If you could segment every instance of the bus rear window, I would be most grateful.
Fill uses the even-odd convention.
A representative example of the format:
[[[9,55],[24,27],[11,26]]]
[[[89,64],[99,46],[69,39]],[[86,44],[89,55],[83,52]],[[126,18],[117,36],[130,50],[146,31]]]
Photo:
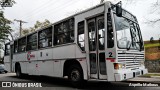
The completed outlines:
[[[10,53],[10,44],[6,44],[5,47],[5,55],[9,55]]]

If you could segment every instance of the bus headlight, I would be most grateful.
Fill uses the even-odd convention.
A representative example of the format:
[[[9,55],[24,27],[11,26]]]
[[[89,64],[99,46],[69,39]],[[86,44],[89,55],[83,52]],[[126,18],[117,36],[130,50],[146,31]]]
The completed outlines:
[[[125,69],[126,65],[125,67],[125,64],[119,63],[114,63],[114,69],[118,70],[119,69]]]

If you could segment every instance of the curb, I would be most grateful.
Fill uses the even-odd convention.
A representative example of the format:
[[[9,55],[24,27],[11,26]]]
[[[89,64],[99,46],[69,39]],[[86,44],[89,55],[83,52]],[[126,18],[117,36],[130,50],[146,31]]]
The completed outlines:
[[[160,79],[160,76],[150,76],[150,78],[155,78]]]

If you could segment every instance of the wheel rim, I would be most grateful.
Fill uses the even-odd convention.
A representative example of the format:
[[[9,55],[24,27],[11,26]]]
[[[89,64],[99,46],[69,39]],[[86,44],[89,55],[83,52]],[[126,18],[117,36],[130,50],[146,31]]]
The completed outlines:
[[[73,69],[75,70],[72,70],[71,75],[71,80],[74,81],[78,81],[80,78],[80,73],[77,69]]]

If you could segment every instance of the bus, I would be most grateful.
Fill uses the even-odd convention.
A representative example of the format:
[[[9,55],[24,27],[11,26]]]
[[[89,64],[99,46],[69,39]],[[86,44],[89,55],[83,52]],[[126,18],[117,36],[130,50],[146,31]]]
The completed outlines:
[[[148,71],[145,67],[144,62],[145,61],[144,54],[144,45],[140,27],[137,20],[136,16],[135,16],[126,10],[121,8],[121,2],[114,4],[107,2],[100,4],[88,9],[73,15],[34,32],[10,42],[5,44],[5,51],[4,62],[6,69],[10,72],[15,72],[17,77],[21,77],[25,74],[32,75],[42,75],[54,77],[65,78],[69,79],[74,84],[78,84],[84,81],[122,81],[142,75],[148,73]]]

